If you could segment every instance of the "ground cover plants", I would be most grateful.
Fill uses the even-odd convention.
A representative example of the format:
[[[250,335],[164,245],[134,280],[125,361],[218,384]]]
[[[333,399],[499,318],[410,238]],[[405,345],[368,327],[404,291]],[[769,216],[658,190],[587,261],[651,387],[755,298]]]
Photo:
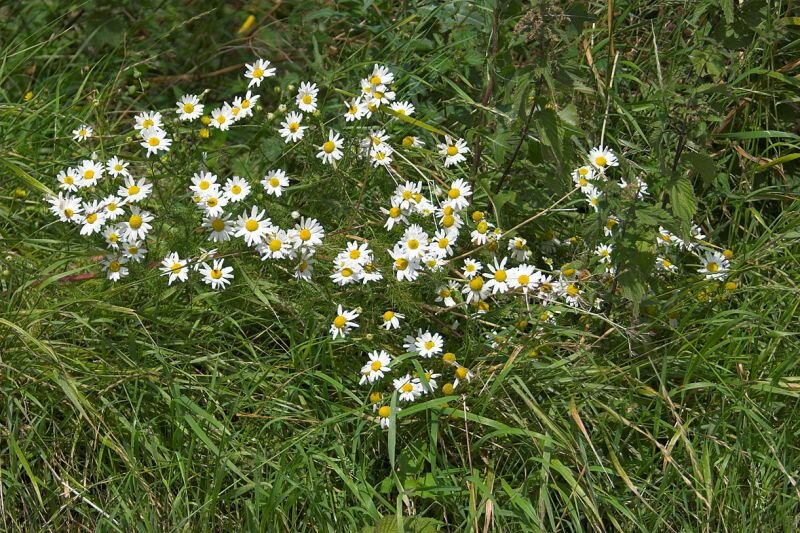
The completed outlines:
[[[0,72],[1,396],[0,504],[5,529],[430,531],[794,529],[798,519],[798,342],[797,55],[798,19],[791,4],[766,2],[346,2],[205,4],[56,2],[3,7]]]

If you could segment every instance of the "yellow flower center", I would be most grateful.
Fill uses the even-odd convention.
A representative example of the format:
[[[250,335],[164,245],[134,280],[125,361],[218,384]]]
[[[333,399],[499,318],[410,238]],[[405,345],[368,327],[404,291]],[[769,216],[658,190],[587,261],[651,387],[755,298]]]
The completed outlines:
[[[227,119],[226,119],[225,115],[221,114],[216,117],[216,120],[220,125],[225,123]]]
[[[95,174],[94,170],[89,169],[84,172],[84,179],[89,180],[93,179],[95,175]]]
[[[408,267],[409,263],[407,259],[403,258],[400,258],[395,261],[395,267],[399,270],[404,270]]]
[[[439,291],[439,295],[443,298],[447,298],[451,296],[451,290],[447,288],[444,288]]]
[[[127,190],[127,191],[130,197],[131,196],[138,194],[140,192],[140,188],[136,185],[131,185]]]
[[[335,149],[335,144],[333,141],[329,140],[324,143],[322,148],[325,153],[332,153]]]
[[[447,155],[450,156],[455,156],[457,153],[458,155],[458,149],[456,146],[452,146],[452,145],[447,147]]]
[[[719,269],[719,265],[715,262],[709,262],[707,265],[707,270],[712,273],[716,273]]]
[[[387,418],[390,416],[391,412],[391,408],[388,406],[383,406],[379,408],[378,412],[379,416],[383,418]]]
[[[69,184],[70,185],[74,183],[74,178],[70,175],[66,175],[63,180],[65,184]]]
[[[447,383],[442,387],[442,391],[444,395],[449,395],[453,394],[454,390],[454,388],[452,384],[451,383]]]
[[[64,211],[64,214],[66,218],[72,218],[73,214],[74,216],[74,212],[72,209],[68,208],[67,207]]]
[[[448,228],[453,226],[455,224],[455,220],[454,216],[450,215],[447,215],[443,217],[442,222],[443,226]]]
[[[390,217],[394,218],[398,218],[401,214],[401,209],[398,207],[394,207],[390,208],[389,213]]]
[[[424,343],[425,350],[430,350],[434,348],[435,346],[435,342],[431,340],[428,341]]]
[[[276,177],[272,177],[269,181],[269,185],[274,188],[277,188],[280,184],[280,180]]]
[[[302,228],[299,232],[299,236],[301,240],[306,241],[310,240],[312,234],[310,230],[306,228]]]
[[[494,275],[494,280],[500,282],[504,282],[507,278],[507,274],[505,270],[497,270]]]
[[[248,231],[253,232],[257,230],[259,226],[258,221],[257,221],[253,219],[250,219],[246,221],[245,225],[245,229]]]
[[[454,199],[458,198],[461,194],[460,190],[456,188],[451,188],[448,193],[449,198]]]
[[[484,234],[487,232],[488,228],[488,224],[486,221],[482,221],[478,224],[477,229],[477,230],[480,234]]]
[[[138,247],[134,246],[129,246],[128,251],[129,254],[132,255],[136,255],[138,252]]]
[[[140,215],[135,214],[130,217],[129,222],[129,226],[133,229],[139,229],[142,225],[143,221]]]
[[[607,164],[607,160],[605,156],[600,155],[595,158],[595,162],[597,166],[604,166]]]
[[[117,272],[121,269],[121,264],[117,261],[111,261],[109,265],[109,270],[112,272]]]
[[[183,106],[184,113],[189,114],[193,112],[194,110],[194,104],[190,103],[185,103]]]
[[[530,280],[529,276],[525,274],[522,274],[518,276],[518,283],[523,286],[528,284]]]
[[[148,139],[148,144],[153,147],[155,147],[159,145],[160,141],[158,137],[153,136]]]
[[[310,105],[312,102],[312,96],[309,94],[304,94],[302,98],[302,102],[307,105]]]
[[[589,184],[588,180],[582,177],[580,177],[579,180],[579,184],[581,187],[585,187]]]
[[[375,112],[376,111],[378,107],[371,101],[367,103],[368,110],[371,112]]]
[[[371,363],[370,367],[372,371],[378,371],[382,368],[382,364],[380,361],[376,360]]]
[[[471,280],[469,284],[470,288],[474,291],[480,291],[483,287],[483,279],[480,277],[476,277]]]
[[[380,76],[376,75],[372,75],[370,79],[370,83],[373,85],[380,85],[382,80],[381,80]]]
[[[407,393],[412,392],[414,389],[413,385],[410,383],[408,382],[401,386],[401,388],[402,392]]]
[[[253,78],[257,79],[261,78],[264,74],[264,70],[259,67],[255,67],[252,73]]]
[[[407,244],[410,249],[415,250],[419,247],[419,241],[415,239],[410,239]]]
[[[386,156],[384,152],[382,151],[380,151],[375,154],[375,156],[376,160],[380,161],[384,160]]]
[[[218,202],[218,199],[214,197],[211,197],[206,200],[207,207],[212,207],[212,208],[217,206]]]
[[[250,106],[250,101],[248,100],[243,100],[241,106],[244,109],[248,109]]]
[[[282,247],[282,243],[280,240],[276,239],[272,239],[269,244],[269,248],[272,252],[276,252],[280,250]]]
[[[239,107],[233,107],[231,110],[233,116],[238,116],[238,114],[241,110],[241,108]]]
[[[171,272],[176,274],[180,272],[183,267],[182,263],[176,262],[175,262],[171,265],[170,270],[173,271]]]
[[[456,376],[461,380],[465,379],[467,377],[468,373],[468,369],[465,367],[458,367],[455,372]]]
[[[236,195],[240,194],[242,191],[242,190],[241,186],[237,185],[233,185],[231,188],[231,192]]]
[[[383,320],[387,322],[393,319],[395,315],[396,314],[392,311],[386,311],[383,315]]]
[[[589,172],[589,168],[585,167],[581,167],[578,171],[578,172],[580,176],[584,176],[588,175]]]
[[[402,143],[403,146],[408,147],[413,146],[414,140],[414,138],[410,136],[407,136],[403,138]]]
[[[348,278],[352,276],[353,274],[353,270],[347,267],[344,267],[341,272],[341,276],[344,277]]]
[[[671,261],[670,261],[667,259],[662,259],[661,263],[664,268],[670,268],[672,265]]]
[[[142,124],[143,128],[149,128],[155,125],[153,120],[148,118],[149,119],[145,119]]]
[[[90,224],[94,224],[96,222],[98,217],[97,214],[93,213],[91,214],[89,214],[86,218],[86,222]]]
[[[222,276],[222,271],[219,269],[211,269],[210,274],[211,278],[216,279],[220,279]]]
[[[119,237],[116,233],[112,233],[108,235],[108,238],[109,242],[115,243],[118,241]]]
[[[446,238],[441,238],[438,243],[440,249],[445,249],[447,248],[449,244],[449,240]]]
[[[384,93],[379,91],[376,91],[372,94],[374,94],[374,98],[378,100],[382,99],[384,95]]]
[[[358,110],[357,106],[351,105],[349,108],[349,113],[353,115],[355,115],[356,114]]]
[[[225,223],[222,219],[218,218],[217,218],[212,221],[211,225],[214,231],[218,232],[222,231],[225,227]]]
[[[82,137],[87,135],[87,130],[85,129],[81,129],[79,132],[79,136],[81,136]]]
[[[349,252],[349,257],[354,260],[359,258],[361,255],[361,253],[359,249],[354,249]]]
[[[347,318],[343,315],[339,315],[334,319],[333,324],[337,329],[343,329],[345,326],[347,322]]]
[[[578,295],[579,294],[579,290],[576,285],[570,283],[567,287],[566,291],[568,295],[574,297]]]

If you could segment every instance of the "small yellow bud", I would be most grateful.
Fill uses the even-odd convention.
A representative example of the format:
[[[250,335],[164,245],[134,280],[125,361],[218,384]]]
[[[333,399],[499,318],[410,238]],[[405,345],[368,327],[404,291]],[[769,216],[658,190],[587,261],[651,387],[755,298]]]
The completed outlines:
[[[200,137],[206,139],[210,137],[210,130],[207,128],[201,128],[199,131],[199,133]]]
[[[24,100],[27,102],[33,99],[34,95],[35,94],[31,91],[28,91],[24,96]]]
[[[738,288],[736,283],[732,281],[727,281],[724,286],[725,290],[732,291]]]
[[[210,117],[207,115],[203,115],[201,118],[201,123],[204,125],[209,125],[211,121]]]
[[[734,254],[734,252],[733,251],[729,249],[726,249],[722,252],[724,257],[729,260],[733,258]]]

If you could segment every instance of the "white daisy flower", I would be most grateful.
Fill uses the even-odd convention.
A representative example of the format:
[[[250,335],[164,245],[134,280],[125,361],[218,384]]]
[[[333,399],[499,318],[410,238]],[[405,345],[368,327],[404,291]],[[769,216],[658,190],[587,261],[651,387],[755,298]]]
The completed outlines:
[[[394,111],[399,115],[404,116],[408,116],[412,115],[415,111],[415,107],[412,103],[407,101],[401,102],[395,102],[390,105],[390,109]]]
[[[307,82],[302,82],[298,91],[296,98],[296,104],[303,112],[312,113],[316,110],[317,104],[317,97],[319,90],[315,83]]]
[[[442,352],[444,340],[437,332],[432,334],[428,331],[427,331],[415,339],[415,347],[417,352],[421,357],[430,358]]]
[[[452,138],[448,136],[445,136],[445,143],[436,145],[440,155],[444,156],[444,163],[445,167],[453,166],[466,160],[464,154],[469,153],[470,149],[468,148],[464,139],[459,139],[454,142]]]
[[[261,255],[262,262],[268,259],[282,259],[292,254],[294,249],[290,238],[284,230],[278,228],[274,228],[267,233],[263,241],[257,246],[257,250]]]
[[[458,289],[457,284],[453,281],[449,281],[447,285],[440,286],[437,290],[436,302],[441,302],[446,307],[452,307],[456,305],[456,302],[453,297],[453,294],[457,293]]]
[[[341,305],[338,305],[337,313],[331,325],[330,330],[333,340],[340,336],[344,338],[353,328],[359,327],[355,320],[359,317],[359,313],[355,310],[345,311]]]
[[[401,281],[405,280],[409,281],[413,281],[417,279],[421,267],[418,258],[409,258],[406,254],[406,249],[403,245],[398,243],[389,253],[393,260],[393,269],[398,280]]]
[[[489,289],[484,284],[483,278],[480,276],[475,276],[467,283],[466,283],[462,289],[462,293],[466,296],[466,301],[467,303],[484,301],[489,294]]]
[[[128,169],[129,163],[123,160],[116,156],[115,156],[107,161],[106,165],[106,169],[109,174],[114,177],[122,176],[126,177],[130,176]]]
[[[77,191],[79,187],[79,182],[78,171],[72,167],[59,172],[56,178],[59,184],[59,188],[66,191],[73,192]]]
[[[482,268],[482,264],[478,261],[474,260],[470,258],[464,259],[464,266],[462,272],[465,278],[473,278],[481,272]]]
[[[507,284],[508,273],[505,267],[507,261],[507,257],[505,257],[498,263],[496,256],[493,263],[488,265],[490,272],[486,272],[482,275],[488,280],[485,285],[485,289],[487,290],[491,289],[492,294],[503,293],[508,292],[508,282]]]
[[[227,214],[221,214],[223,215],[212,217],[207,217],[203,219],[202,225],[209,233],[208,239],[213,242],[222,242],[227,241],[230,239],[233,232],[233,226],[231,223]]]
[[[658,256],[655,263],[658,270],[669,273],[675,272],[678,270],[676,265],[675,265],[668,259],[664,257]]]
[[[612,150],[603,146],[592,148],[589,154],[589,158],[592,165],[602,171],[608,166],[618,166],[618,161],[616,156]]]
[[[392,72],[385,66],[375,64],[372,73],[368,79],[368,83],[373,86],[380,85],[387,85],[391,84],[394,80],[394,76]]]
[[[130,261],[137,262],[141,262],[145,257],[148,251],[144,246],[143,241],[134,240],[130,241],[127,241],[123,244],[122,249],[123,256]]]
[[[246,180],[238,176],[234,176],[227,180],[223,187],[224,195],[230,202],[235,203],[241,201],[247,197],[251,191],[251,186]]]
[[[123,256],[109,255],[103,260],[102,267],[104,271],[105,271],[108,279],[115,282],[128,275],[129,271],[125,265],[128,260]]]
[[[386,214],[388,217],[384,225],[384,229],[391,230],[395,224],[408,224],[407,215],[400,206],[393,203],[390,209],[380,208],[382,213]]]
[[[611,264],[611,254],[613,250],[613,245],[609,244],[603,244],[596,247],[594,252],[600,259],[598,260],[602,263]]]
[[[613,214],[609,216],[603,229],[604,233],[604,236],[609,237],[613,236],[613,229],[619,224],[620,220],[618,217]]]
[[[453,384],[453,389],[457,388],[459,384],[465,381],[468,383],[474,378],[474,374],[467,368],[463,366],[459,365],[455,371],[455,378]]]
[[[441,374],[437,373],[430,369],[426,369],[424,375],[425,381],[418,377],[413,380],[415,384],[417,384],[423,392],[423,394],[431,393],[437,389],[438,385],[435,379],[441,376]]]
[[[459,211],[465,208],[469,205],[469,198],[472,194],[471,186],[464,179],[458,179],[452,183],[448,192],[448,200],[450,205],[457,211]]]
[[[384,405],[377,409],[379,420],[380,427],[383,429],[389,429],[391,422],[391,406]],[[399,407],[396,411],[400,411]]]
[[[320,146],[320,150],[315,157],[322,159],[325,164],[330,164],[335,160],[340,160],[344,154],[341,150],[343,146],[343,141],[339,133],[330,130],[328,140]]]
[[[124,230],[124,226],[120,224],[116,225],[109,225],[103,232],[103,236],[106,243],[108,247],[114,250],[118,250],[121,242],[123,241]]]
[[[100,202],[95,201],[93,202],[84,202],[83,207],[84,215],[82,221],[82,226],[80,232],[81,235],[91,235],[100,232],[106,221],[103,207]]]
[[[57,196],[52,196],[47,200],[51,204],[50,211],[57,216],[61,222],[81,223],[83,218],[81,214],[83,210],[80,198],[69,194],[65,195],[60,191]]]
[[[258,58],[253,64],[246,64],[245,78],[250,79],[248,86],[248,89],[254,85],[260,87],[261,82],[266,78],[275,76],[276,69],[270,67],[270,61]]]
[[[76,129],[72,131],[73,139],[79,142],[81,142],[87,139],[93,135],[93,130],[91,126],[86,125],[82,125]]]
[[[81,180],[78,185],[82,188],[88,187],[96,185],[103,176],[104,170],[105,170],[103,165],[97,162],[88,159],[82,161],[82,163],[78,170]]]
[[[371,384],[384,377],[385,373],[390,371],[391,358],[389,354],[383,350],[377,351],[378,350],[368,353],[369,361],[361,368],[361,379],[359,382],[360,386],[368,382]]]
[[[209,172],[201,171],[199,173],[195,173],[192,178],[192,184],[189,189],[193,191],[198,198],[209,193],[215,193],[219,191],[219,184],[217,184],[217,176]]]
[[[244,96],[235,98],[234,101],[234,106],[238,106],[240,108],[240,112],[238,118],[242,119],[253,115],[253,110],[257,102],[260,98],[260,95],[252,94],[249,89]]]
[[[168,285],[177,280],[183,282],[187,280],[189,272],[187,261],[180,258],[177,252],[171,252],[162,260],[160,269],[163,275],[168,277]]]
[[[234,277],[233,272],[233,267],[227,266],[228,267],[223,266],[224,260],[222,259],[214,259],[211,267],[207,263],[203,263],[199,270],[204,283],[211,285],[212,289],[225,289],[231,282]]]
[[[407,136],[402,139],[402,146],[408,148],[412,148],[410,147],[417,148],[425,146],[425,142],[418,137],[414,136]]]
[[[367,112],[366,104],[359,97],[345,102],[345,106],[347,107],[347,111],[344,115],[346,122],[356,121],[359,120],[365,116]]]
[[[300,257],[300,261],[296,264],[293,275],[294,278],[303,281],[309,281],[310,283],[313,273],[314,258],[307,252],[303,252]]]
[[[377,168],[379,166],[388,167],[392,162],[392,154],[394,150],[387,144],[383,144],[374,148],[370,152],[371,161],[373,166]]]
[[[200,103],[198,95],[187,94],[182,97],[176,103],[177,108],[176,112],[179,116],[179,119],[183,121],[189,121],[194,120],[202,116],[204,108],[204,105]]]
[[[698,273],[705,275],[706,279],[720,280],[725,278],[730,267],[730,262],[724,255],[718,252],[708,250],[701,259],[703,263],[703,267],[698,270]]]
[[[383,321],[382,327],[387,330],[395,329],[399,329],[400,325],[400,320],[405,318],[405,315],[395,312],[391,310],[388,310],[382,315]]]
[[[293,235],[295,247],[303,247],[312,248],[321,245],[325,234],[324,228],[316,219],[301,217],[299,223],[297,223],[294,229]]]
[[[255,246],[259,244],[273,227],[270,219],[265,217],[265,210],[259,210],[257,206],[253,206],[249,215],[245,212],[237,219],[235,237],[243,237],[246,243],[251,246]]]
[[[399,399],[402,401],[414,401],[423,394],[422,387],[418,384],[413,382],[411,375],[407,374],[406,376],[393,380],[393,385],[395,389],[399,394]]]
[[[134,128],[144,137],[144,131],[149,129],[162,130],[162,118],[160,112],[152,111],[154,112],[142,112],[136,115],[134,121]]]
[[[124,203],[136,203],[148,197],[152,190],[153,185],[148,183],[145,178],[141,178],[138,180],[132,177],[126,177],[123,184],[118,189],[117,194],[123,199]]]
[[[221,108],[217,108],[212,111],[210,125],[222,131],[227,131],[232,123],[236,120],[232,112],[232,108],[226,104]]]
[[[303,114],[296,112],[290,112],[285,119],[280,125],[281,127],[278,131],[285,143],[291,142],[296,142],[302,139],[304,135],[304,130],[308,127],[300,125],[302,124]]]
[[[127,221],[124,222],[125,228],[125,233],[124,237],[126,241],[140,240],[144,240],[147,235],[152,228],[151,222],[154,218],[149,211],[142,210],[136,206],[132,206],[130,215]]]
[[[523,264],[508,271],[508,286],[513,289],[521,288],[526,295],[529,291],[535,291],[539,284],[540,274],[534,267],[526,264]]]
[[[228,198],[218,190],[214,190],[201,196],[200,201],[198,204],[200,206],[205,210],[205,214],[210,217],[217,217],[222,215],[228,203]]]
[[[282,196],[283,188],[289,186],[289,180],[284,170],[279,169],[269,171],[261,182],[268,194],[278,197]]]
[[[142,131],[142,135],[143,141],[139,144],[147,149],[147,158],[151,155],[158,155],[158,151],[169,151],[172,141],[170,138],[166,137],[166,132],[163,130],[155,128],[150,128]]]

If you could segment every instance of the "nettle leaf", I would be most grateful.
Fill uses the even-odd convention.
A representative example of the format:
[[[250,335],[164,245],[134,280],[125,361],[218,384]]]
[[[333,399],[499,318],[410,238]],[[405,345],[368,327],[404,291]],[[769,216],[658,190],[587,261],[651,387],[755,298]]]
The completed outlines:
[[[690,153],[692,152],[684,154],[683,159],[690,164],[695,171],[701,176],[705,185],[710,185],[716,176],[716,166],[714,160],[708,155],[700,153]]]
[[[635,218],[636,222],[644,225],[653,227],[670,225],[673,221],[673,217],[665,210],[656,206],[649,206],[635,210]]]
[[[501,192],[494,196],[493,200],[494,204],[498,211],[506,204],[509,203],[514,206],[517,194],[516,191],[504,191],[506,192]]]
[[[638,313],[638,305],[644,298],[648,291],[647,287],[656,257],[652,250],[652,243],[641,240],[635,240],[628,243],[618,251],[620,260],[619,267],[618,284],[623,297],[632,302],[636,313]]]
[[[697,210],[697,202],[691,182],[686,177],[680,177],[669,186],[669,191],[671,202],[671,208],[674,215],[680,220],[685,223],[689,223]]]

